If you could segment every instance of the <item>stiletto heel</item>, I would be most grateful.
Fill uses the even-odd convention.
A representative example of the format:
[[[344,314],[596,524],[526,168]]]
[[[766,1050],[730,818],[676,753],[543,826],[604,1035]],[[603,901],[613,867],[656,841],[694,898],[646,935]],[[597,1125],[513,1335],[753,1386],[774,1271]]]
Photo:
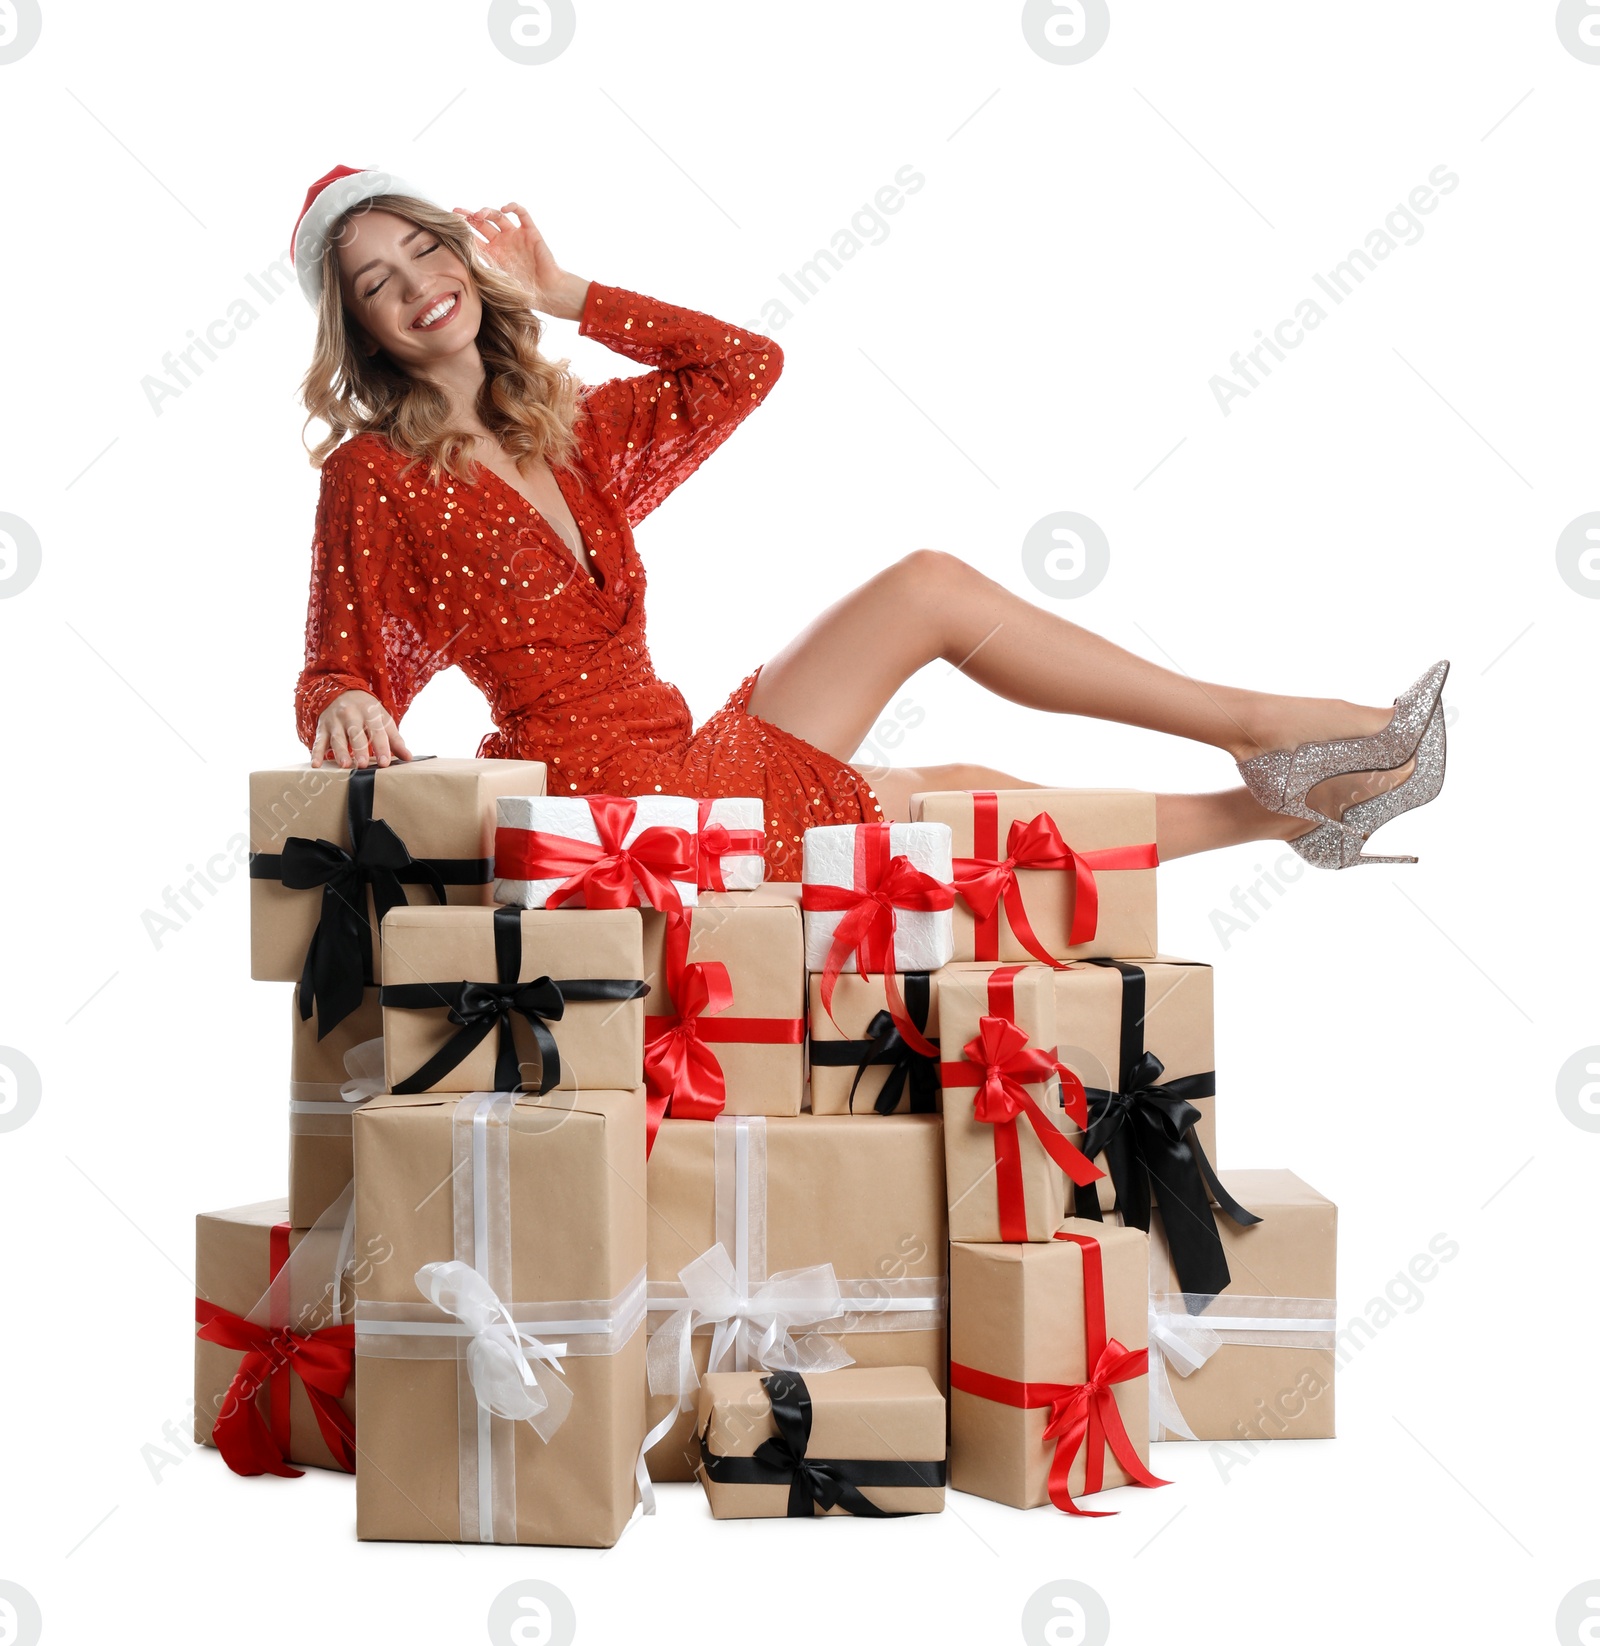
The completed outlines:
[[[1395,701],[1395,712],[1387,726],[1371,736],[1303,743],[1291,750],[1272,750],[1236,764],[1248,790],[1259,805],[1278,814],[1324,823],[1338,823],[1308,805],[1306,795],[1314,786],[1330,778],[1357,772],[1392,770],[1411,759],[1432,719],[1450,666],[1446,659],[1435,664]]]
[[[1336,870],[1361,864],[1402,864],[1419,862],[1415,856],[1367,855],[1362,849],[1367,839],[1388,821],[1435,798],[1442,788],[1446,761],[1446,737],[1442,706],[1436,706],[1415,752],[1416,767],[1410,776],[1392,789],[1346,809],[1340,820],[1331,820],[1287,843],[1306,861],[1317,867]]]

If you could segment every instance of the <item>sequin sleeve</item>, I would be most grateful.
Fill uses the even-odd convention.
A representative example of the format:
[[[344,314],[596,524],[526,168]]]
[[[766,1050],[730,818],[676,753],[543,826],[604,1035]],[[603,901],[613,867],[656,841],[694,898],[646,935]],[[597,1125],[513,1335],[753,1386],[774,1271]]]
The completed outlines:
[[[766,396],[782,369],[783,353],[774,340],[693,310],[668,305],[635,292],[591,281],[579,323],[579,333],[652,368],[644,373],[610,379],[586,390],[583,403],[589,415],[588,442],[602,480],[618,492],[630,524],[636,524],[696,470]]]
[[[304,666],[295,690],[295,717],[300,740],[309,750],[314,744],[318,718],[334,697],[350,689],[374,695],[398,722],[421,687],[438,668],[425,638],[403,519],[395,500],[387,494],[380,465],[351,453],[352,441],[332,453],[322,468],[313,545]]]

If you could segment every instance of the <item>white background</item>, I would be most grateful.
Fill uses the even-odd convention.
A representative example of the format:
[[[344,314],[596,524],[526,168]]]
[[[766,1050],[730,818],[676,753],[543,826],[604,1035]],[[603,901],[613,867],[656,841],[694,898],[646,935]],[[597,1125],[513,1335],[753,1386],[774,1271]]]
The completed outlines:
[[[0,71],[5,252],[1,507],[39,535],[38,577],[0,605],[6,883],[0,1038],[40,1070],[39,1111],[0,1135],[0,1575],[35,1597],[50,1639],[481,1639],[491,1599],[528,1575],[561,1585],[587,1639],[773,1637],[1014,1641],[1025,1600],[1049,1579],[1077,1578],[1104,1597],[1116,1641],[1544,1640],[1573,1586],[1600,1577],[1593,1499],[1596,1113],[1556,1097],[1561,1065],[1594,1041],[1591,662],[1600,607],[1558,574],[1557,536],[1599,503],[1594,179],[1600,72],[1563,47],[1553,3],[1113,4],[1109,41],[1088,62],[1060,67],[1029,49],[1018,5],[582,5],[572,46],[546,67],[512,63],[475,5],[154,7],[46,3],[39,44]],[[1442,800],[1379,837],[1421,865],[1287,881],[1233,931],[1216,915],[1289,853],[1240,847],[1163,869],[1163,947],[1216,963],[1222,1164],[1291,1166],[1340,1205],[1340,1318],[1358,1316],[1438,1233],[1461,1250],[1340,1373],[1338,1441],[1272,1447],[1228,1474],[1207,1445],[1159,1448],[1166,1491],[1120,1494],[1118,1518],[1080,1523],[953,1495],[943,1517],[885,1524],[712,1524],[697,1487],[677,1487],[610,1552],[357,1545],[348,1479],[236,1480],[210,1451],[158,1462],[187,1417],[193,1214],[282,1192],[288,986],[250,983],[243,873],[157,946],[143,914],[244,828],[247,770],[300,758],[292,723],[317,480],[298,444],[312,314],[293,286],[268,305],[246,283],[282,256],[307,183],[336,163],[390,166],[454,206],[526,201],[566,268],[751,326],[767,298],[908,164],[927,184],[779,331],[787,368],[769,404],[642,528],[656,664],[703,716],[819,606],[913,547],[947,548],[1039,603],[1205,679],[1385,703],[1436,657],[1450,656],[1450,777]],[[1218,752],[1132,729],[1023,712],[936,667],[905,688],[923,718],[899,752],[906,761],[978,758],[1065,785],[1217,789],[1233,775]],[[1222,414],[1207,383],[1442,164],[1460,184],[1259,389]],[[1033,590],[1019,548],[1035,520],[1068,508],[1097,520],[1112,546],[1105,582],[1076,601]],[[431,684],[405,726],[417,750],[469,755],[489,720],[455,674]],[[146,392],[164,357],[248,296],[259,317],[157,415]],[[589,382],[631,368],[557,321],[548,340]]]

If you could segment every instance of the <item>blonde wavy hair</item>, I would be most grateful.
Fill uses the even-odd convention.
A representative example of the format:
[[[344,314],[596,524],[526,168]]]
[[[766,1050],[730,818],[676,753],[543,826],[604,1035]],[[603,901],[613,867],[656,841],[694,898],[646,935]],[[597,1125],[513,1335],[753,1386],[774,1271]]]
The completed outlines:
[[[450,425],[448,399],[438,387],[407,374],[382,351],[366,354],[343,302],[337,253],[342,231],[351,218],[367,210],[387,210],[439,236],[467,267],[484,309],[477,344],[486,372],[475,409],[517,464],[542,458],[552,469],[572,470],[578,443],[575,430],[582,384],[569,369],[569,360],[547,361],[538,350],[544,327],[522,285],[484,258],[466,220],[417,197],[386,193],[362,202],[338,219],[325,247],[314,352],[299,389],[310,422],[321,419],[330,432],[307,451],[316,469],[348,435],[375,431],[408,457],[407,472],[418,460],[428,462],[430,480],[437,485],[446,472],[471,484],[476,478],[473,435]]]

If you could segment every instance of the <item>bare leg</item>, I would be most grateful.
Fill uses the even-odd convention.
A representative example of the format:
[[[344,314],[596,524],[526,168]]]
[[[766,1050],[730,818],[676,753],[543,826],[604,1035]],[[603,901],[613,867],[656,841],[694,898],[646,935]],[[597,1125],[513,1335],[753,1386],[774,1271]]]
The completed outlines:
[[[997,695],[1028,707],[1128,723],[1208,743],[1238,759],[1312,739],[1370,734],[1387,724],[1393,710],[1328,699],[1287,697],[1198,681],[1145,659],[1006,590],[958,558],[938,551],[916,550],[828,608],[761,670],[750,701],[750,711],[848,761],[896,690],[913,672],[942,658]]]
[[[1308,821],[1288,818],[1261,808],[1243,787],[1203,794],[1160,794],[1156,798],[1158,856],[1163,860],[1250,841],[1268,839],[1286,840],[1316,826]],[[1047,787],[985,767],[962,763],[909,768],[857,767],[872,786],[887,820],[910,821],[910,796],[918,791]]]

